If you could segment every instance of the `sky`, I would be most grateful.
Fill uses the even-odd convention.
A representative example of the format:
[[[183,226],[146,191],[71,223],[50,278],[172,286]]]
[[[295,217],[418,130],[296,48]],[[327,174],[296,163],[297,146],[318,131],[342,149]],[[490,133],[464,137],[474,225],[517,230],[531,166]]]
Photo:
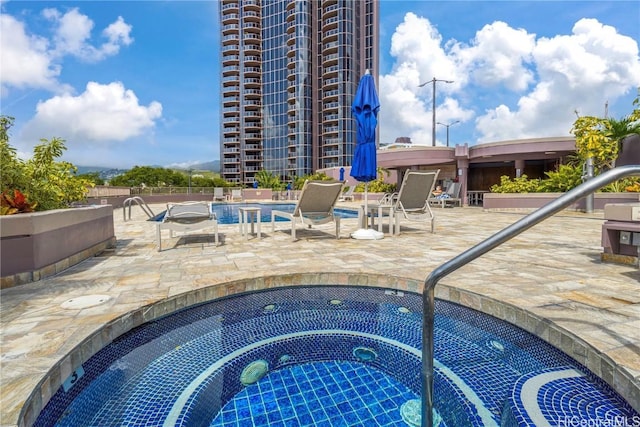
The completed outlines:
[[[220,71],[218,5],[216,1],[52,1],[0,0],[0,114],[15,117],[15,125],[10,131],[10,143],[23,158],[29,157],[41,139],[62,138],[68,147],[62,158],[79,166],[126,168],[136,166],[185,167],[219,159]],[[380,65],[377,88],[380,99],[379,133],[380,143],[391,143],[398,137],[409,137],[414,144],[432,145],[433,78],[454,83],[436,82],[436,141],[436,145],[445,145],[448,124],[450,146],[529,138],[568,136],[577,114],[620,118],[630,113],[640,85],[640,1],[414,1],[380,0]]]

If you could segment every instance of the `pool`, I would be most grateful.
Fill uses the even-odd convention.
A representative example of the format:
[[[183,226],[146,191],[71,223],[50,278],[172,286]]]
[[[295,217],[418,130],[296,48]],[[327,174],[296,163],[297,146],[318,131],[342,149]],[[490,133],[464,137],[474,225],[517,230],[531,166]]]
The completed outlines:
[[[293,212],[296,204],[288,203],[213,203],[212,206],[215,213],[219,224],[239,224],[239,207],[257,207],[261,208],[261,222],[266,223],[271,222],[271,211],[276,210]],[[335,208],[334,213],[342,218],[357,218],[358,214],[356,210],[341,208]],[[162,221],[166,211],[163,211],[149,220],[151,221]],[[290,221],[286,218],[278,217],[275,221]]]
[[[421,294],[374,287],[320,286],[296,286],[263,290],[227,297],[188,308],[133,329],[106,346],[69,377],[41,412],[35,426],[147,425],[152,426],[414,426],[419,409],[421,357]],[[638,425],[640,417],[616,392],[576,361],[532,335],[512,325],[457,304],[436,300],[434,405],[442,426],[529,426],[548,425]],[[596,419],[602,424],[585,424]]]

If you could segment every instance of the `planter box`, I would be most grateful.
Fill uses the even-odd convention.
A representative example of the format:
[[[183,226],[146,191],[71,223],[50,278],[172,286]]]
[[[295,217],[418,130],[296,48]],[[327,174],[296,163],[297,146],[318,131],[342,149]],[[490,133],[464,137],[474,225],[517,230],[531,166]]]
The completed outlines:
[[[115,247],[115,238],[113,218],[113,206],[105,205],[55,210],[4,216],[0,216],[0,261],[1,289],[38,280],[56,274],[65,269],[110,247]]]
[[[483,199],[483,209],[497,211],[501,210],[514,211],[529,211],[537,209],[554,200],[565,193],[485,193]],[[593,209],[603,210],[605,204],[638,202],[640,199],[640,193],[624,192],[626,193],[595,193]],[[584,198],[571,205],[568,210],[584,211],[586,208],[586,200]]]

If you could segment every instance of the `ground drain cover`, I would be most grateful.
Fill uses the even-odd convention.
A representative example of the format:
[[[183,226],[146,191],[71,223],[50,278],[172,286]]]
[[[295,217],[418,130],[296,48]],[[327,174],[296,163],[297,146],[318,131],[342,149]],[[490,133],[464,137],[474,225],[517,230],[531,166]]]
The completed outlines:
[[[104,303],[111,299],[111,297],[107,295],[86,295],[67,300],[61,304],[61,307],[65,309],[80,309],[87,308],[99,305]]]

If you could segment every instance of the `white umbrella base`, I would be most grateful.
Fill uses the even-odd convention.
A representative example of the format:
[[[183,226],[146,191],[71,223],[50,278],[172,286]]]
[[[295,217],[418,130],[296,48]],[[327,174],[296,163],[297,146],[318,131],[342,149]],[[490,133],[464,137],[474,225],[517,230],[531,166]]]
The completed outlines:
[[[360,240],[379,240],[383,238],[384,234],[375,230],[371,229],[360,229],[350,234],[352,238]]]

